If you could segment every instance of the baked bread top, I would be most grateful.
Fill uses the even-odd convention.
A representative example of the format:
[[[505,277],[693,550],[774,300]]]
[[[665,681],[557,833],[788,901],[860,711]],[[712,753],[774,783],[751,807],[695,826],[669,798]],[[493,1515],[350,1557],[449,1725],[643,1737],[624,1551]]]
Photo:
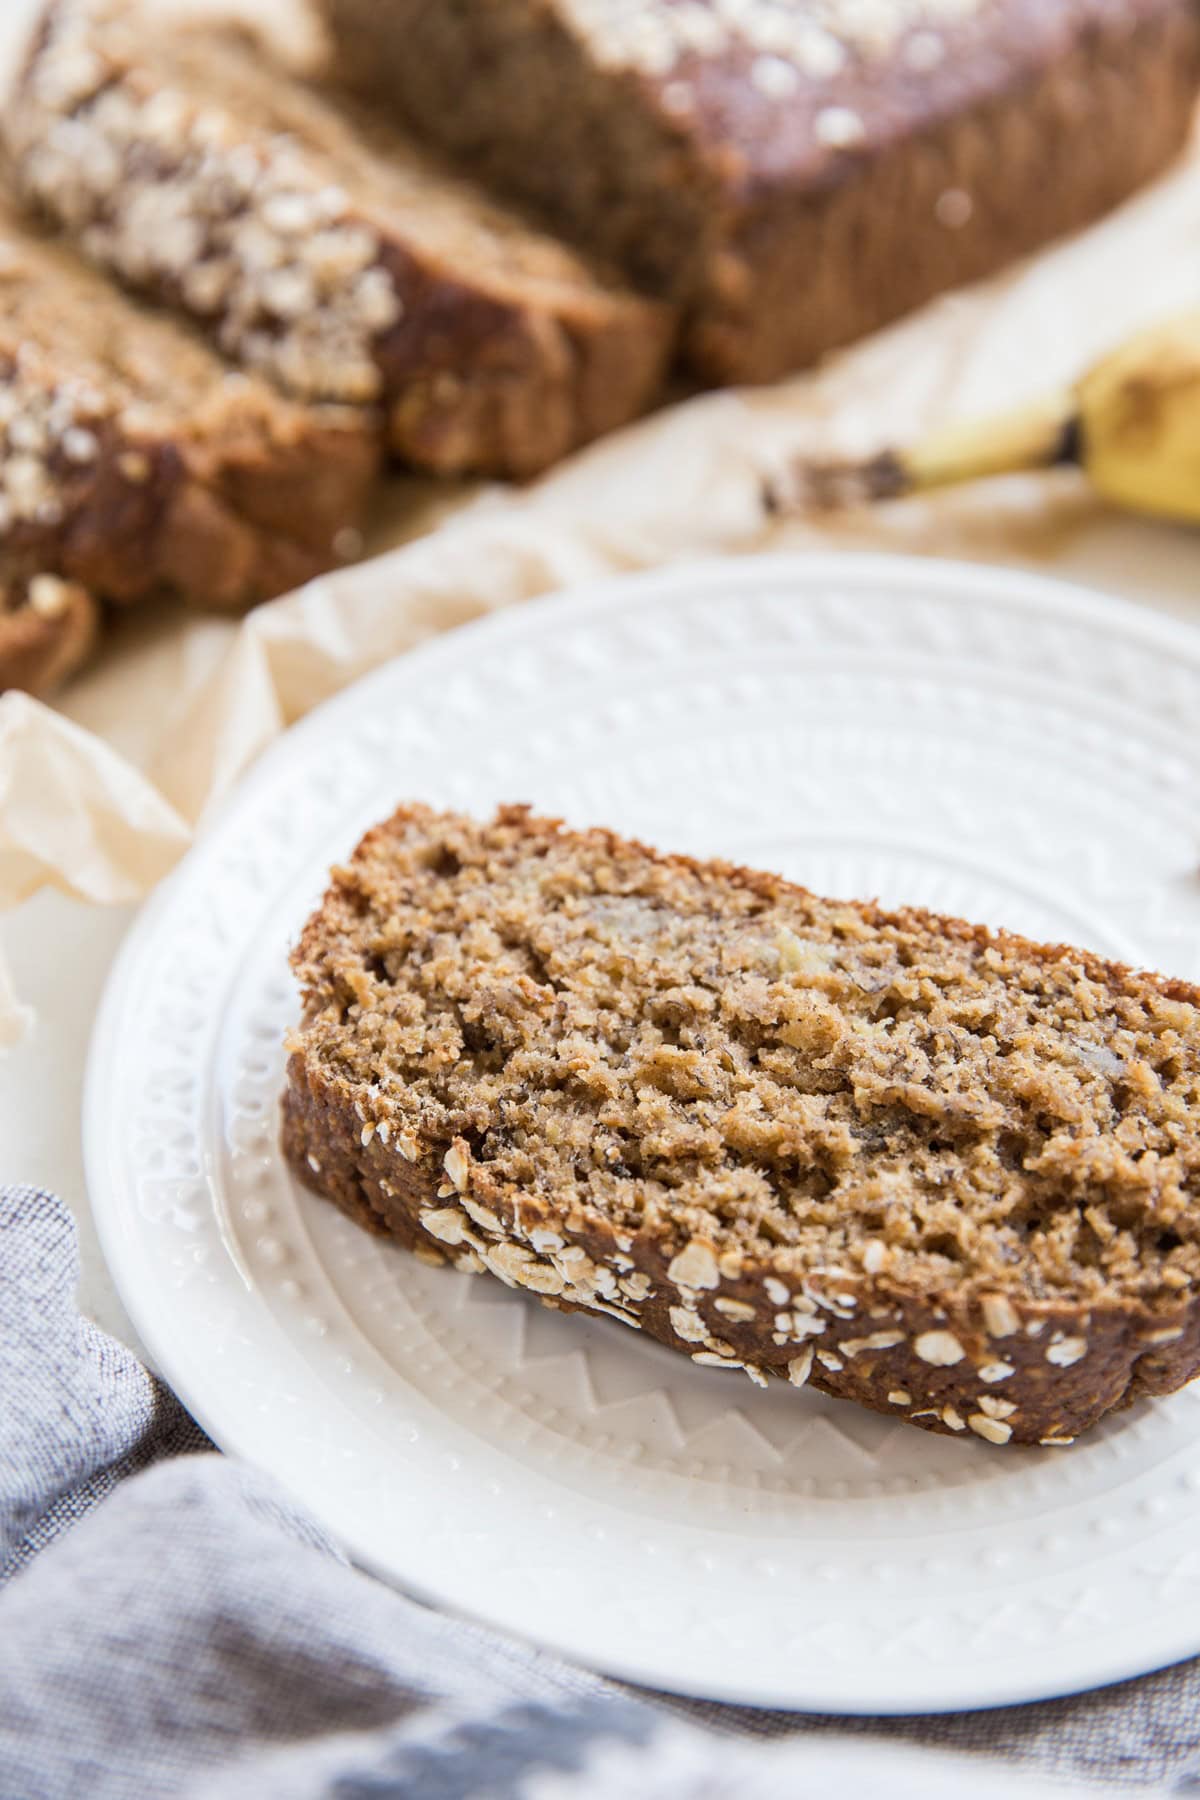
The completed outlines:
[[[388,0],[319,0],[344,75],[427,136],[536,207],[562,233],[613,258],[639,283],[683,307],[685,349],[700,374],[716,380],[769,380],[877,327],[946,288],[978,277],[1105,212],[1163,166],[1184,142],[1200,77],[1200,18],[1190,0],[479,0]]]
[[[437,1250],[450,1243],[558,1302],[602,1305],[707,1359],[798,1377],[946,1430],[978,1415],[1026,1442],[1071,1435],[1134,1393],[1178,1386],[1200,1362],[1200,1113],[1200,992],[1185,984],[919,911],[819,898],[772,875],[658,854],[603,831],[575,833],[511,807],[486,825],[409,806],[367,836],[306,929],[294,958],[306,1005],[292,1060],[286,1141],[305,1177],[366,1221]],[[590,1286],[570,1278],[572,1245],[590,1262]],[[978,1404],[995,1386],[1002,1412]]]
[[[866,0],[637,0],[503,0],[479,10],[528,18],[530,25],[565,34],[580,59],[615,82],[629,77],[680,140],[696,145],[725,186],[772,179],[810,186],[839,179],[846,152],[874,152],[1020,86],[1060,60],[1090,31],[1135,28],[1139,22],[1179,7],[1176,0]]]
[[[320,0],[332,23],[338,63],[357,85],[395,98],[435,139],[466,153],[494,157],[503,175],[532,193],[563,197],[565,184],[577,184],[587,200],[607,190],[616,202],[642,185],[656,189],[665,213],[718,196],[742,204],[762,184],[815,191],[842,182],[858,161],[1031,84],[1091,37],[1132,35],[1141,25],[1187,13],[1186,0],[768,0],[489,0],[478,6],[400,0],[381,8],[371,0]],[[558,136],[577,150],[569,164],[536,156],[538,133],[558,106]],[[659,271],[660,282],[678,295],[687,273],[673,260]],[[589,132],[611,162],[580,169]],[[611,227],[637,233],[640,221],[617,207]],[[461,106],[446,107],[448,82],[461,85]],[[529,99],[524,111],[510,104],[523,81]],[[710,235],[723,229],[719,218],[697,221]],[[1083,117],[1089,96],[1075,98]]]

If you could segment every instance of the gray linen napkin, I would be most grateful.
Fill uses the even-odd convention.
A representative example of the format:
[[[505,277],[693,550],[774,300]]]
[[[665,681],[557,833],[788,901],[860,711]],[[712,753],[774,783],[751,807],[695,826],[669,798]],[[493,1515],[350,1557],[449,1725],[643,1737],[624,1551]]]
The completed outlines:
[[[217,1454],[177,1401],[126,1349],[77,1316],[73,1296],[78,1274],[74,1225],[60,1201],[29,1188],[0,1189],[0,1794],[7,1800],[121,1800],[151,1796],[446,1800],[602,1800],[637,1794],[647,1800],[765,1800],[832,1793],[872,1800],[1040,1799],[1086,1780],[1090,1791],[1200,1793],[1200,1668],[1191,1664],[1077,1700],[947,1718],[861,1722],[742,1711],[634,1692],[414,1602],[350,1566],[329,1538],[266,1476]]]

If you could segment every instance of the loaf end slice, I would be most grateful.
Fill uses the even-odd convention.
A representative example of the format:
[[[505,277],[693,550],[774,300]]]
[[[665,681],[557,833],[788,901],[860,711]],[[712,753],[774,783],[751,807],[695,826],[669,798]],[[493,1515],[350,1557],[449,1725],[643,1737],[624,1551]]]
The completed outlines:
[[[1102,215],[1165,166],[1187,140],[1200,73],[1200,15],[1191,0],[894,0],[884,4],[742,4],[735,0],[649,0],[633,7],[614,0],[320,0],[346,74],[425,135],[502,181],[564,232],[613,258],[650,291],[669,295],[685,309],[687,348],[698,371],[716,381],[773,379],[873,330],[948,288],[977,278]]]
[[[673,315],[534,228],[346,97],[294,77],[245,31],[156,25],[152,10],[115,0],[55,0],[46,13],[5,124],[15,177],[26,200],[69,232],[92,259],[132,287],[190,316],[214,337],[223,352],[301,402],[331,402],[381,411],[393,453],[430,471],[531,477],[574,448],[640,414],[657,395],[672,346]]]
[[[646,1332],[707,1367],[814,1386],[935,1431],[1001,1443],[1061,1444],[1133,1399],[1176,1390],[1200,1368],[1200,992],[1182,983],[916,910],[822,899],[773,875],[658,853],[602,830],[577,832],[511,807],[486,824],[412,805],[367,834],[306,927],[293,957],[305,1006],[291,1043],[282,1142],[297,1174],[356,1220],[432,1261],[493,1274],[556,1307],[594,1311]]]

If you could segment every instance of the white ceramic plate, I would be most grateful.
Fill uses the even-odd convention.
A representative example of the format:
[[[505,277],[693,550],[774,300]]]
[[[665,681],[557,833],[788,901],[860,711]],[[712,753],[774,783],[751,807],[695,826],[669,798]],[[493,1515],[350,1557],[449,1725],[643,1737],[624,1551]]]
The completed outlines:
[[[285,1030],[297,1008],[285,955],[333,862],[403,796],[484,812],[501,799],[525,799],[580,824],[604,822],[665,846],[773,867],[832,894],[909,900],[1200,979],[1200,635],[1111,601],[1010,573],[888,558],[739,561],[631,580],[532,605],[435,641],[324,706],[269,752],[130,933],[93,1040],[85,1127],[92,1198],[122,1298],[160,1367],[220,1444],[271,1470],[365,1562],[415,1591],[607,1670],[671,1690],[775,1706],[866,1712],[973,1707],[1061,1693],[1137,1673],[1200,1650],[1200,1388],[1114,1419],[1070,1450],[1016,1450],[937,1438],[818,1395],[702,1369],[614,1324],[554,1314],[489,1278],[432,1270],[365,1233],[290,1182],[275,1145]]]

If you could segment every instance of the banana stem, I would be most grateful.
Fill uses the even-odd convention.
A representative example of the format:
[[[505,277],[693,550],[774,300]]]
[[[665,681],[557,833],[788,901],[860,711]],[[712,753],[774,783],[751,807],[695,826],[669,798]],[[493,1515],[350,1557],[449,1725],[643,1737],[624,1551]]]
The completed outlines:
[[[991,419],[947,427],[912,448],[894,453],[895,468],[899,478],[897,492],[919,492],[1003,474],[1048,467],[1076,460],[1078,424],[1076,397],[1071,390],[1067,390]]]

